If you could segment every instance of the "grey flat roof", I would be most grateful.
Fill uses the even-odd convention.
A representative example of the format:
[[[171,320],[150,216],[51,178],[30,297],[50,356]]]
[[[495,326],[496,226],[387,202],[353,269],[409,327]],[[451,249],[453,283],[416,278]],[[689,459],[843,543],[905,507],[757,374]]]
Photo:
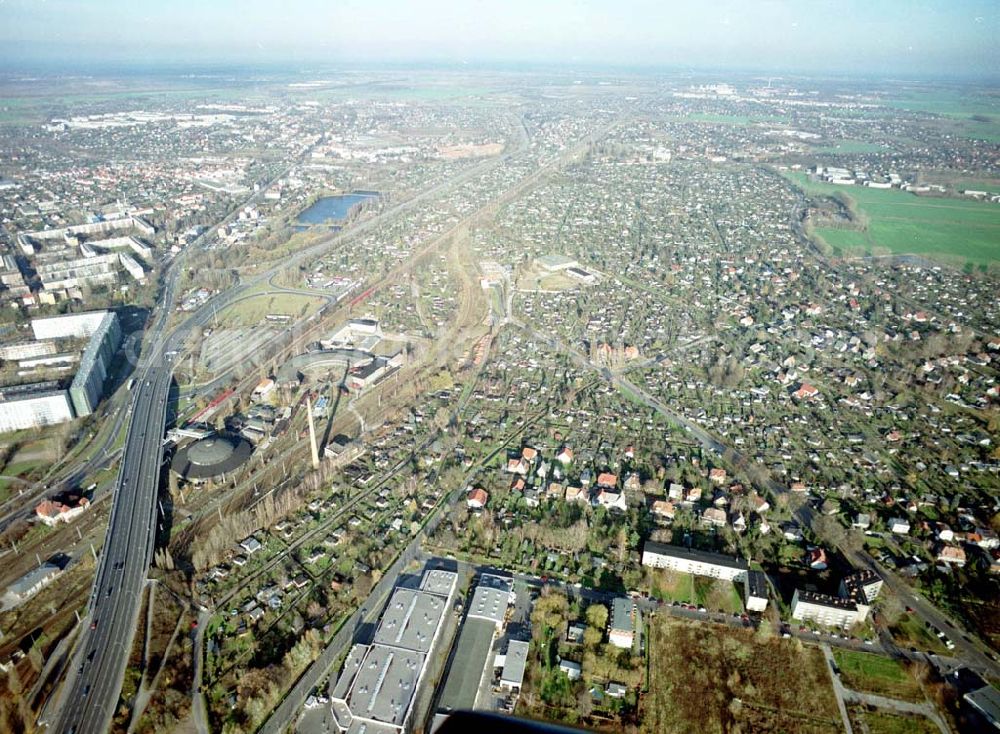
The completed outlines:
[[[502,577],[490,574],[484,574],[477,585],[468,609],[468,617],[487,619],[499,625],[503,622],[510,600],[510,595],[513,585],[513,579],[506,577]]]
[[[850,611],[857,611],[857,607],[856,603],[850,600],[832,596],[825,594],[796,589],[799,601],[829,608]]]
[[[426,652],[430,649],[434,635],[445,610],[446,602],[441,596],[423,591],[397,587],[394,592],[383,614],[374,638],[374,643],[415,651]]]
[[[678,546],[664,544],[653,541],[645,541],[643,552],[650,552],[660,555],[667,556],[705,563],[719,565],[741,570],[748,570],[748,565],[746,561],[721,554],[711,552],[689,549]]]
[[[992,686],[986,686],[975,691],[965,694],[964,698],[971,704],[978,709],[995,725],[1000,721],[1000,692]]]
[[[525,671],[526,661],[530,643],[513,639],[509,643],[501,676],[502,681],[512,685],[520,687],[522,684]]]
[[[488,620],[470,618],[465,620],[460,631],[438,703],[439,710],[448,711],[474,708],[484,666],[489,658],[491,645],[496,633],[496,626]]]
[[[376,644],[372,646],[359,669],[347,701],[354,718],[353,727],[358,718],[369,719],[400,727],[405,719],[426,657],[423,653]]]
[[[635,605],[633,601],[624,597],[616,597],[613,601],[612,606],[611,625],[612,629],[628,632],[634,632],[634,623],[632,613]]]
[[[448,596],[452,593],[457,583],[457,575],[455,572],[438,569],[426,570],[422,578],[420,589],[427,592]]]

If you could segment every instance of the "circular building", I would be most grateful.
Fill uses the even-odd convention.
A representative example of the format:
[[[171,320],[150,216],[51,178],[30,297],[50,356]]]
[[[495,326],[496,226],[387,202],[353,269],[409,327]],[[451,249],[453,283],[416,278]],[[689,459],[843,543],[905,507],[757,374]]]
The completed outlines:
[[[203,481],[233,471],[244,463],[251,455],[251,444],[241,437],[229,434],[214,434],[188,444],[176,452],[171,465],[172,470],[185,479],[193,481]]]

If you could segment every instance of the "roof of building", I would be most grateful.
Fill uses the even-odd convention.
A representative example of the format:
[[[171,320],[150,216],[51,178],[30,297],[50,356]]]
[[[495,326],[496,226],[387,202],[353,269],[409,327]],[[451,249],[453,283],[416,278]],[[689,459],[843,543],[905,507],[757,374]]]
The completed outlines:
[[[510,594],[513,587],[513,580],[508,577],[502,577],[490,574],[483,574],[478,583],[468,609],[468,617],[488,619],[497,624],[501,624],[505,617],[510,598]]]
[[[635,627],[633,613],[635,606],[631,599],[623,597],[616,597],[613,601],[612,605],[611,624],[611,629],[616,631],[627,632],[634,632]]]
[[[749,570],[747,574],[746,580],[749,596],[760,598],[767,598],[768,596],[766,577],[763,572],[754,570]]]
[[[201,479],[216,476],[236,469],[249,458],[252,450],[250,443],[239,436],[223,434],[215,434],[189,444],[177,452],[171,466],[175,472],[189,479]]]
[[[977,690],[965,694],[964,698],[971,704],[978,709],[995,725],[1000,721],[1000,690],[992,686],[986,686]]]
[[[504,664],[501,675],[501,681],[518,687],[522,684],[525,671],[526,661],[530,643],[517,640],[511,640],[508,645]]]
[[[445,600],[439,595],[417,590],[397,587],[394,591],[389,603],[383,614],[374,638],[374,643],[402,649],[424,652],[429,650],[439,623],[445,611]]]
[[[402,726],[410,705],[424,662],[424,653],[375,644],[370,649],[358,670],[346,702],[355,718],[371,719],[396,726]]]
[[[49,563],[45,563],[40,566],[31,570],[10,584],[7,588],[8,593],[18,597],[22,596],[34,589],[39,583],[43,583],[47,580],[61,572],[61,568],[55,564]]]
[[[660,555],[691,561],[717,565],[740,570],[747,570],[748,566],[746,561],[720,554],[659,543],[654,541],[646,541],[643,551]]]
[[[796,593],[800,602],[846,611],[857,611],[857,606],[855,602],[851,600],[820,593],[801,590],[797,588]]]
[[[430,569],[425,572],[421,580],[420,589],[427,592],[448,596],[452,593],[457,583],[457,572],[438,569]]]

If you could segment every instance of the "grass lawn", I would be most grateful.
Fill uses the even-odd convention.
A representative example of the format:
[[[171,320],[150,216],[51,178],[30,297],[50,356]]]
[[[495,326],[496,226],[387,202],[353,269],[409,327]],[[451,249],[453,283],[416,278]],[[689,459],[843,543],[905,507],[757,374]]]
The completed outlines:
[[[911,646],[923,651],[944,654],[948,652],[942,642],[933,634],[927,628],[917,617],[904,613],[890,630],[897,643],[905,647]]]
[[[274,294],[256,296],[236,303],[220,312],[218,316],[219,324],[227,326],[252,326],[266,323],[265,317],[270,314],[280,314],[292,316],[290,324],[315,312],[323,305],[323,299],[304,295],[285,293],[272,293]]]
[[[819,147],[815,149],[815,153],[832,154],[860,154],[880,152],[885,152],[889,149],[882,145],[854,139],[846,139],[827,146]]]
[[[841,674],[842,680],[847,687],[857,690],[912,701],[922,701],[924,697],[919,685],[903,664],[894,659],[874,654],[840,649],[834,649],[833,654]]]
[[[819,648],[803,646],[799,641],[776,638],[759,639],[755,631],[681,622],[659,615],[651,623],[649,633],[650,685],[642,700],[642,732],[697,732],[707,734],[735,731],[764,731],[830,733],[842,731],[829,675]]]
[[[824,195],[839,193],[853,201],[855,207],[868,221],[864,230],[847,230],[817,227],[816,233],[835,250],[869,253],[879,247],[896,254],[915,254],[931,256],[962,263],[967,262],[988,264],[1000,260],[1000,208],[993,204],[966,199],[919,197],[906,191],[874,189],[858,186],[841,186],[811,181],[803,173],[791,173],[787,176],[808,193]]]
[[[861,709],[853,709],[848,713],[856,731],[866,731],[870,734],[940,734],[938,727],[930,720],[921,716],[908,716],[882,711],[869,711]]]

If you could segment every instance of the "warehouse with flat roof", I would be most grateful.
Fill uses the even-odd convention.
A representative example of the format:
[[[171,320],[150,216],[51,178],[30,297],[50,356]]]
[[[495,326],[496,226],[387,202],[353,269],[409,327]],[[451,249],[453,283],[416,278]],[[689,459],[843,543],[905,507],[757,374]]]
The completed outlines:
[[[413,701],[442,628],[445,615],[449,608],[457,585],[457,574],[451,571],[429,570],[422,576],[419,588],[396,587],[380,619],[371,645],[357,644],[352,647],[339,677],[331,689],[331,713],[339,731],[348,734],[397,734],[408,729],[413,712]]]

